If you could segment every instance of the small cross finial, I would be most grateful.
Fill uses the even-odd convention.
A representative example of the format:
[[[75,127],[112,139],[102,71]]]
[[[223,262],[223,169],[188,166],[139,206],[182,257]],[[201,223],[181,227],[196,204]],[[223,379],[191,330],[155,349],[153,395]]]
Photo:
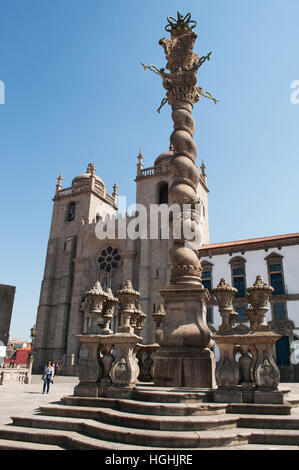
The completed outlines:
[[[63,179],[62,172],[60,172],[59,177],[57,179],[58,182],[56,186],[56,192],[57,192],[62,189],[62,183]]]
[[[112,195],[114,199],[115,204],[117,204],[118,194],[118,185],[116,179],[115,182],[113,186],[113,191]]]
[[[87,169],[87,173],[91,173],[93,175],[95,174],[96,170],[94,163],[93,161],[93,163],[89,163]]]
[[[115,181],[115,182],[113,186],[114,192],[116,192],[117,194],[118,188],[118,184],[116,180]]]
[[[142,152],[142,148],[140,147],[139,153],[137,158],[139,159],[139,160],[144,158]]]
[[[204,163],[204,161],[202,161],[202,164],[200,168],[201,168],[202,176],[206,176],[206,171],[205,173],[206,167]]]
[[[141,175],[141,171],[143,168],[143,160],[144,158],[142,154],[142,150],[140,146],[139,156],[138,154],[137,159],[138,159],[137,168],[137,176],[140,176]]]

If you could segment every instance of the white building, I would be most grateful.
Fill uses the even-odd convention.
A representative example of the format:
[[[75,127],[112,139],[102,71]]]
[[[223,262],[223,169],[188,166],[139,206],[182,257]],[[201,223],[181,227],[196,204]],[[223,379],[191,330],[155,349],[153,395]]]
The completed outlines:
[[[296,355],[292,353],[299,336],[299,233],[284,235],[204,245],[198,250],[203,269],[203,283],[210,291],[217,286],[221,278],[225,277],[232,286],[238,289],[234,303],[234,308],[238,315],[237,322],[243,328],[249,326],[246,315],[246,309],[248,305],[246,288],[253,284],[258,274],[270,285],[275,287],[266,321],[271,322],[272,329],[283,336],[276,344],[276,359],[281,371],[282,379],[299,380],[299,374],[294,366],[296,362]],[[217,330],[221,322],[221,318],[215,301],[213,298],[208,310],[208,322],[212,330]]]

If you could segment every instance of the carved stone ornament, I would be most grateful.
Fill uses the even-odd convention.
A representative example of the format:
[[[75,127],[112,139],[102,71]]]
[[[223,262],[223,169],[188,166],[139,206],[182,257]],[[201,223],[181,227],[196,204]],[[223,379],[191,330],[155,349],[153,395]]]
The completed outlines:
[[[138,341],[141,339],[134,335],[121,338],[120,332],[117,339],[115,339],[115,345],[117,352],[115,359],[110,371],[110,375],[111,381],[114,386],[121,387],[130,387],[135,385],[139,374],[139,367],[137,359],[134,350]]]
[[[216,298],[218,303],[219,309],[220,314],[222,318],[222,323],[219,328],[219,332],[222,334],[227,334],[231,333],[236,319],[236,315],[233,309],[232,303],[235,295],[238,290],[230,286],[225,278],[221,278],[221,279],[217,287],[212,290],[212,291]]]
[[[119,300],[121,312],[122,324],[118,329],[119,332],[128,333],[132,333],[134,329],[131,325],[131,317],[135,314],[136,310],[136,305],[135,307],[136,302],[140,295],[140,293],[134,290],[132,283],[129,279],[125,283],[123,288],[116,293]]]
[[[136,311],[136,320],[135,333],[140,336],[141,333],[143,328],[144,323],[147,317],[147,316],[141,309],[141,308],[140,304],[137,304]]]
[[[218,345],[220,352],[220,359],[216,367],[216,379],[218,387],[227,387],[232,388],[238,385],[239,379],[239,369],[234,357],[233,350],[233,345],[227,344],[225,345]]]
[[[279,382],[280,378],[280,374],[277,366],[275,363],[271,354],[268,354],[265,349],[260,356],[256,364],[254,371],[254,376],[256,384],[259,388],[263,388],[273,390],[277,389]]]
[[[110,324],[113,318],[115,308],[118,303],[118,299],[117,298],[113,296],[112,290],[109,287],[107,290],[107,296],[105,304],[103,310],[102,314],[104,322],[104,327],[102,331],[102,334],[109,334],[113,332],[110,328]]]
[[[99,320],[101,317],[104,302],[108,299],[108,293],[104,292],[99,281],[97,281],[92,288],[88,290],[85,294],[85,300],[82,307],[89,315],[90,321],[88,326],[87,333],[92,334],[100,333],[99,324]]]
[[[160,304],[158,308],[157,312],[153,313],[152,317],[156,325],[156,327],[158,330],[161,326],[164,320],[166,314],[165,309],[163,304]]]
[[[266,315],[268,308],[269,304],[269,300],[274,290],[274,288],[270,286],[265,283],[260,275],[258,275],[255,282],[252,286],[247,289],[248,293],[248,300],[252,306],[255,316],[255,320],[256,322],[254,327],[256,331],[269,331],[269,327],[266,321]]]

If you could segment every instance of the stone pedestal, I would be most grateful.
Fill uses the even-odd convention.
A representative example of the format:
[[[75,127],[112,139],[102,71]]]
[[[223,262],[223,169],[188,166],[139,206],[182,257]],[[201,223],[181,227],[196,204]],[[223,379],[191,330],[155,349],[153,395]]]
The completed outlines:
[[[209,349],[193,348],[191,350],[188,348],[168,348],[162,347],[156,354],[154,366],[154,384],[158,386],[169,387],[183,387],[214,388],[216,385],[214,376],[215,368],[215,362],[213,353]]]
[[[256,390],[254,393],[254,403],[259,404],[282,404],[284,403],[284,399],[283,394],[282,392],[278,390],[274,390],[260,389],[261,390]]]
[[[209,292],[201,286],[169,286],[160,292],[165,301],[166,313],[160,336],[160,348],[156,353],[154,367],[154,384],[160,386],[212,388],[216,387],[215,376],[215,362],[213,353],[210,349],[213,344],[210,331],[206,322],[206,304],[209,299]]]

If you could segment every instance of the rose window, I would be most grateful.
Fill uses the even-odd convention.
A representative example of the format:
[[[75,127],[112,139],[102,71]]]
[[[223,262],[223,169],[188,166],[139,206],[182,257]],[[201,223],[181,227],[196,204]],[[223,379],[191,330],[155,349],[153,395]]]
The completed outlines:
[[[118,267],[119,263],[121,260],[121,255],[120,257],[118,248],[114,248],[110,246],[109,247],[103,250],[102,249],[101,255],[98,259],[98,261],[100,265],[100,269],[103,271],[110,272]]]

